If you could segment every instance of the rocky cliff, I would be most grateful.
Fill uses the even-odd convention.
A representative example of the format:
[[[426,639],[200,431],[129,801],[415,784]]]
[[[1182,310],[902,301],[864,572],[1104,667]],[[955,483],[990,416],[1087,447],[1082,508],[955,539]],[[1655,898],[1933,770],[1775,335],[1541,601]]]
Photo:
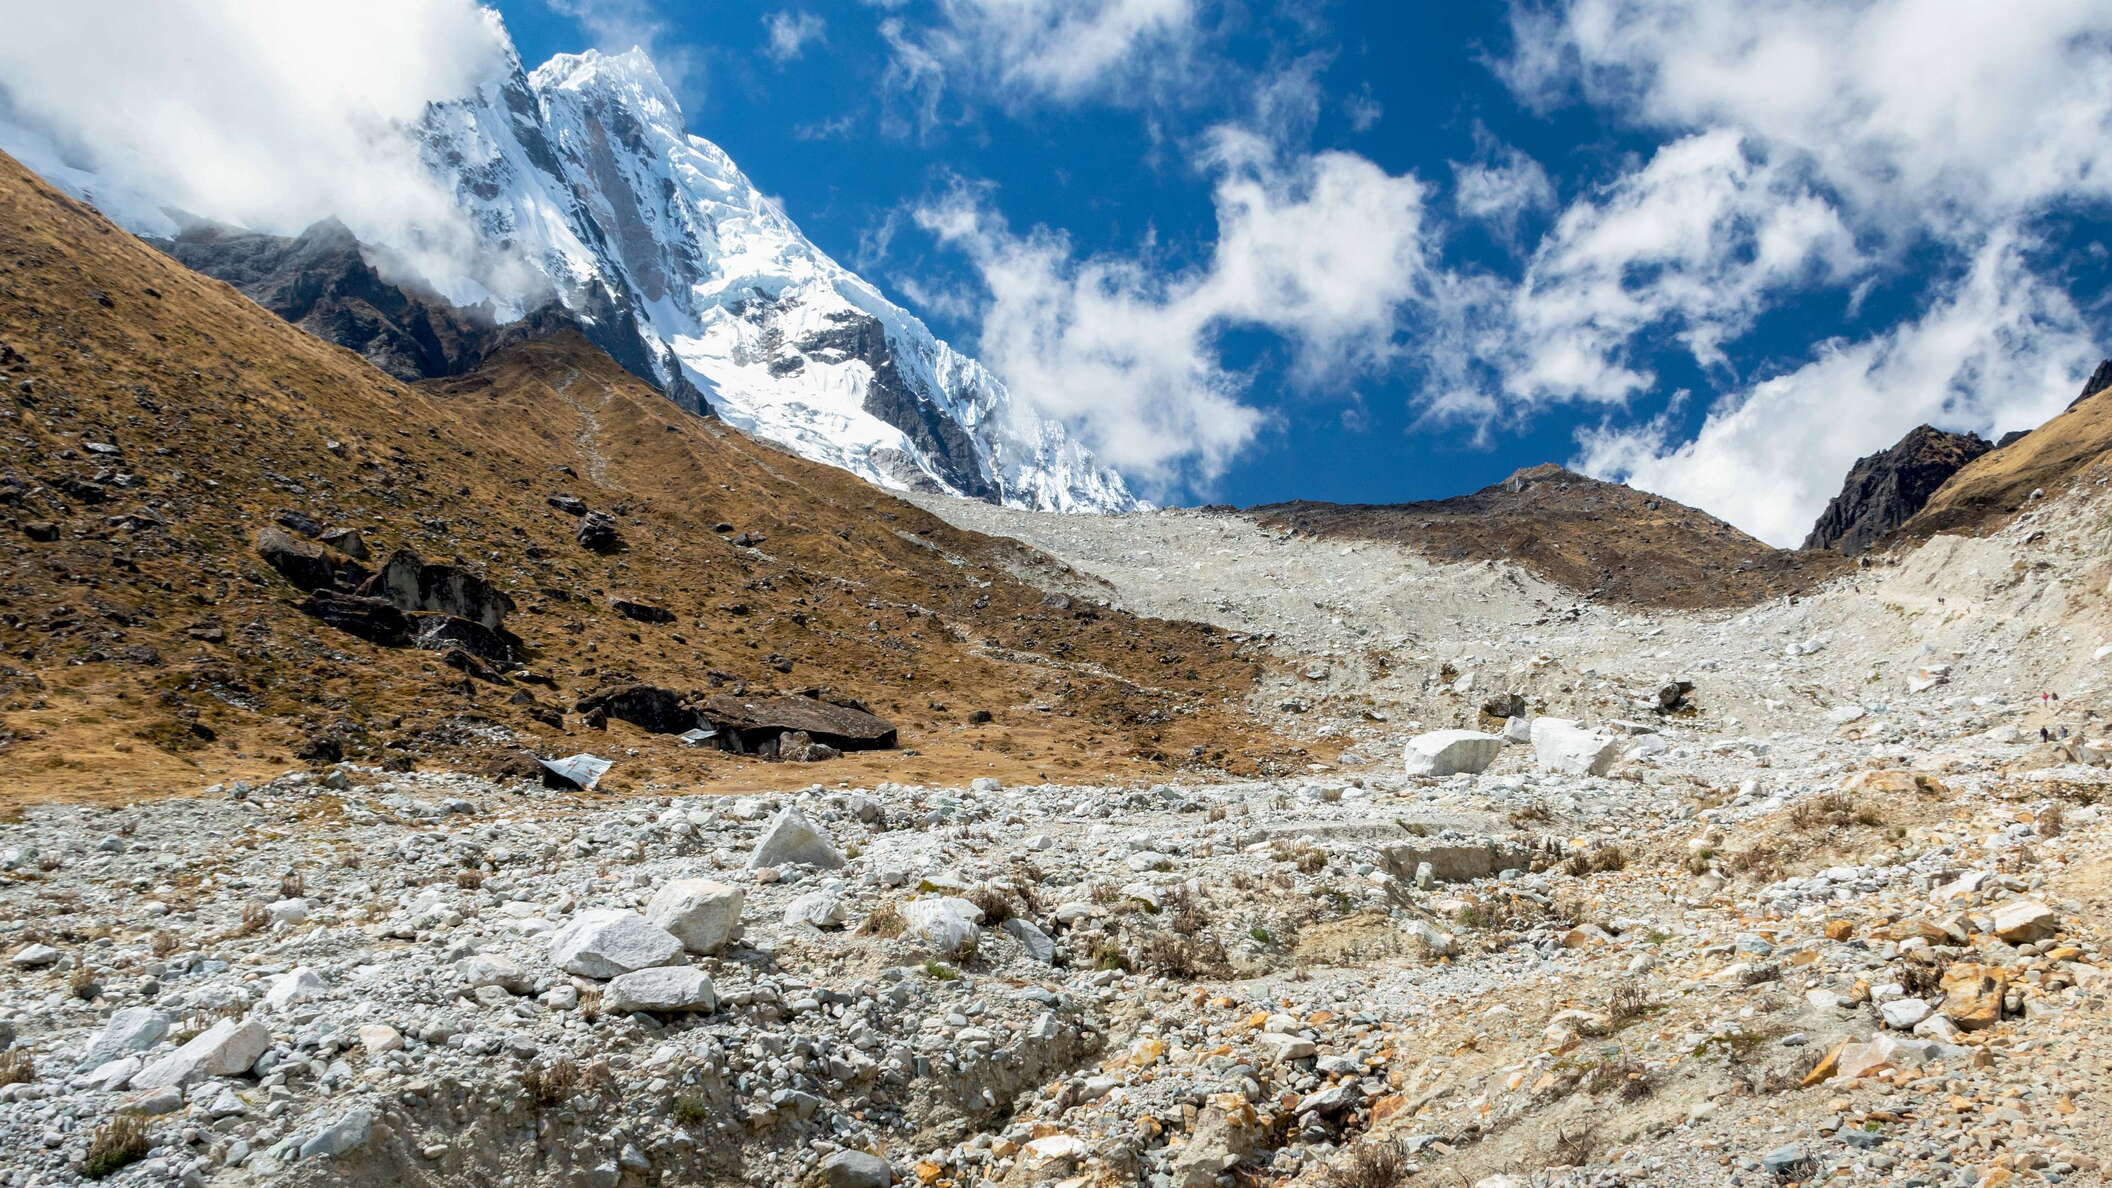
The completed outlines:
[[[1975,433],[1951,433],[1921,424],[1889,449],[1860,458],[1848,474],[1841,493],[1831,501],[1804,542],[1805,549],[1831,549],[1850,556],[1859,554],[1920,511],[1936,491],[1958,471],[1994,447]]]

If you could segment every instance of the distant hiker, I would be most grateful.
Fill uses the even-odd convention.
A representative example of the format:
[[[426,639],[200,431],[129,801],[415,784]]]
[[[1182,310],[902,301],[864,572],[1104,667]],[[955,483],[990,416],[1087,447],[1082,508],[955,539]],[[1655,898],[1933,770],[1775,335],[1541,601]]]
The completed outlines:
[[[2042,743],[2051,742],[2050,734],[2047,728],[2043,726],[2038,729],[2041,737]]]

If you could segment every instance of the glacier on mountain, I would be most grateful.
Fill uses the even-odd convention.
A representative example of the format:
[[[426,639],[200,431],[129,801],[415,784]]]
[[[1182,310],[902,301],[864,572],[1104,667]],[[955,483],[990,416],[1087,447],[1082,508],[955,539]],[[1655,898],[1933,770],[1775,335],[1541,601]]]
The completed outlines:
[[[427,241],[431,228],[355,226],[367,248],[449,301],[513,321],[555,295],[627,369],[654,380],[676,400],[702,401],[728,423],[807,458],[838,466],[886,487],[952,493],[1014,506],[1070,511],[1124,511],[1143,506],[1116,472],[1100,463],[1061,423],[1028,409],[982,366],[936,338],[920,320],[820,250],[715,144],[687,133],[679,106],[644,52],[562,54],[530,72],[506,44],[503,63],[470,95],[431,103],[407,134],[427,171],[454,195],[477,244],[475,253]],[[170,236],[182,219],[59,158],[20,129],[0,121],[0,146],[142,235]]]

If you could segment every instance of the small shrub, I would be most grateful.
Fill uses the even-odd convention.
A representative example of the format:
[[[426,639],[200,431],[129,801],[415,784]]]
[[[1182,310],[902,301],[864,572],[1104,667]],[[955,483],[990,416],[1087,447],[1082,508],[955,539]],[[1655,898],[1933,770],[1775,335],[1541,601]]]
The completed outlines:
[[[1615,988],[1608,1002],[1607,1015],[1613,1027],[1617,1029],[1630,1025],[1640,1020],[1656,1009],[1658,1005],[1640,982],[1629,981],[1621,984]]]
[[[1222,975],[1230,970],[1223,945],[1215,940],[1202,940],[1191,934],[1155,932],[1138,947],[1137,964],[1147,972],[1180,980],[1194,980]]]
[[[34,1080],[34,1063],[29,1051],[17,1048],[0,1051],[0,1086],[29,1083]]]
[[[85,963],[75,967],[69,978],[69,991],[75,998],[86,1001],[96,998],[101,992],[101,986],[97,981],[93,972]]]
[[[1320,873],[1326,866],[1329,858],[1326,852],[1316,847],[1308,847],[1299,851],[1295,857],[1295,866],[1301,873],[1312,874]]]
[[[2064,832],[2066,813],[2065,806],[2059,803],[2054,803],[2038,814],[2035,824],[2036,831],[2042,836],[2048,838],[2060,836]]]
[[[270,915],[264,905],[253,903],[244,906],[237,931],[242,935],[252,935],[264,931],[270,924]]]
[[[895,903],[888,901],[878,905],[870,911],[858,929],[859,934],[887,938],[899,937],[906,928],[906,921]]]
[[[1655,1091],[1655,1085],[1644,1065],[1632,1059],[1619,1059],[1600,1062],[1592,1067],[1582,1081],[1583,1088],[1592,1095],[1614,1094],[1626,1102],[1640,1101]]]
[[[83,1167],[83,1174],[92,1179],[104,1178],[145,1157],[150,1149],[147,1120],[143,1116],[126,1114],[116,1116],[99,1126],[93,1133]]]
[[[983,912],[983,925],[990,927],[998,926],[1017,914],[1017,906],[1012,896],[1002,889],[994,886],[983,885],[969,892],[966,898]]]
[[[486,872],[480,868],[466,867],[456,872],[455,881],[458,888],[466,890],[473,890],[480,889],[486,881]]]
[[[305,895],[305,878],[299,871],[293,871],[281,877],[279,888],[279,894],[282,899],[300,898]]]
[[[948,982],[959,980],[961,975],[957,969],[945,963],[934,960],[927,960],[923,967],[925,973],[935,981]]]
[[[531,1065],[523,1070],[520,1077],[522,1088],[537,1106],[551,1106],[570,1100],[580,1090],[581,1076],[578,1066],[569,1058],[560,1057],[546,1065],[538,1066]]]
[[[149,942],[150,952],[157,957],[166,957],[176,952],[180,947],[181,942],[175,934],[166,930],[160,930],[153,933]]]
[[[1116,970],[1127,972],[1132,969],[1131,959],[1113,937],[1099,939],[1093,946],[1090,956],[1093,967],[1099,970]]]
[[[1556,1166],[1582,1167],[1589,1164],[1599,1148],[1599,1138],[1595,1128],[1587,1125],[1572,1129],[1566,1128],[1558,1132],[1552,1150],[1552,1160]]]
[[[1509,815],[1509,821],[1514,827],[1521,828],[1553,820],[1553,815],[1546,803],[1535,800],[1527,803],[1513,810]]]
[[[672,1101],[672,1112],[678,1123],[688,1126],[700,1125],[710,1117],[712,1111],[708,1100],[703,1094],[692,1093],[679,1095]]]
[[[1323,1182],[1326,1188],[1397,1188],[1408,1183],[1415,1167],[1404,1146],[1392,1140],[1369,1140],[1353,1144],[1349,1149],[1346,1158],[1330,1166]]]

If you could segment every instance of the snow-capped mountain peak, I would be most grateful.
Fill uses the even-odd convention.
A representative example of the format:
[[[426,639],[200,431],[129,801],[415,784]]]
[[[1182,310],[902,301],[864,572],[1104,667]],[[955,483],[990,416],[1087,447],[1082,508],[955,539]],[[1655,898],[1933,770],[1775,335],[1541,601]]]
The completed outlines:
[[[489,84],[462,101],[435,105],[419,130],[427,166],[449,178],[484,239],[518,252],[576,313],[633,322],[649,364],[664,379],[685,378],[726,421],[805,456],[844,467],[889,487],[941,490],[1005,503],[1070,510],[1124,510],[1138,505],[1119,475],[1099,464],[1059,425],[1018,406],[995,377],[933,336],[919,320],[825,254],[711,142],[685,132],[679,106],[647,55],[637,51],[570,54]]]
[[[938,340],[920,320],[821,251],[716,145],[688,133],[678,101],[645,52],[564,54],[528,71],[508,46],[503,61],[466,95],[428,104],[421,118],[401,130],[416,161],[452,197],[465,226],[349,222],[377,264],[458,306],[489,310],[502,321],[518,320],[557,300],[629,371],[651,379],[676,399],[808,458],[843,467],[887,487],[949,492],[1007,504],[1060,510],[1119,511],[1141,506],[1119,475],[1103,465],[1057,421],[1039,416],[973,360]],[[112,214],[144,235],[171,237],[179,226],[147,196],[128,194]],[[68,169],[50,180],[92,200],[99,190],[94,172]],[[0,147],[38,149],[0,120]],[[35,152],[24,159],[56,165],[54,152]]]

